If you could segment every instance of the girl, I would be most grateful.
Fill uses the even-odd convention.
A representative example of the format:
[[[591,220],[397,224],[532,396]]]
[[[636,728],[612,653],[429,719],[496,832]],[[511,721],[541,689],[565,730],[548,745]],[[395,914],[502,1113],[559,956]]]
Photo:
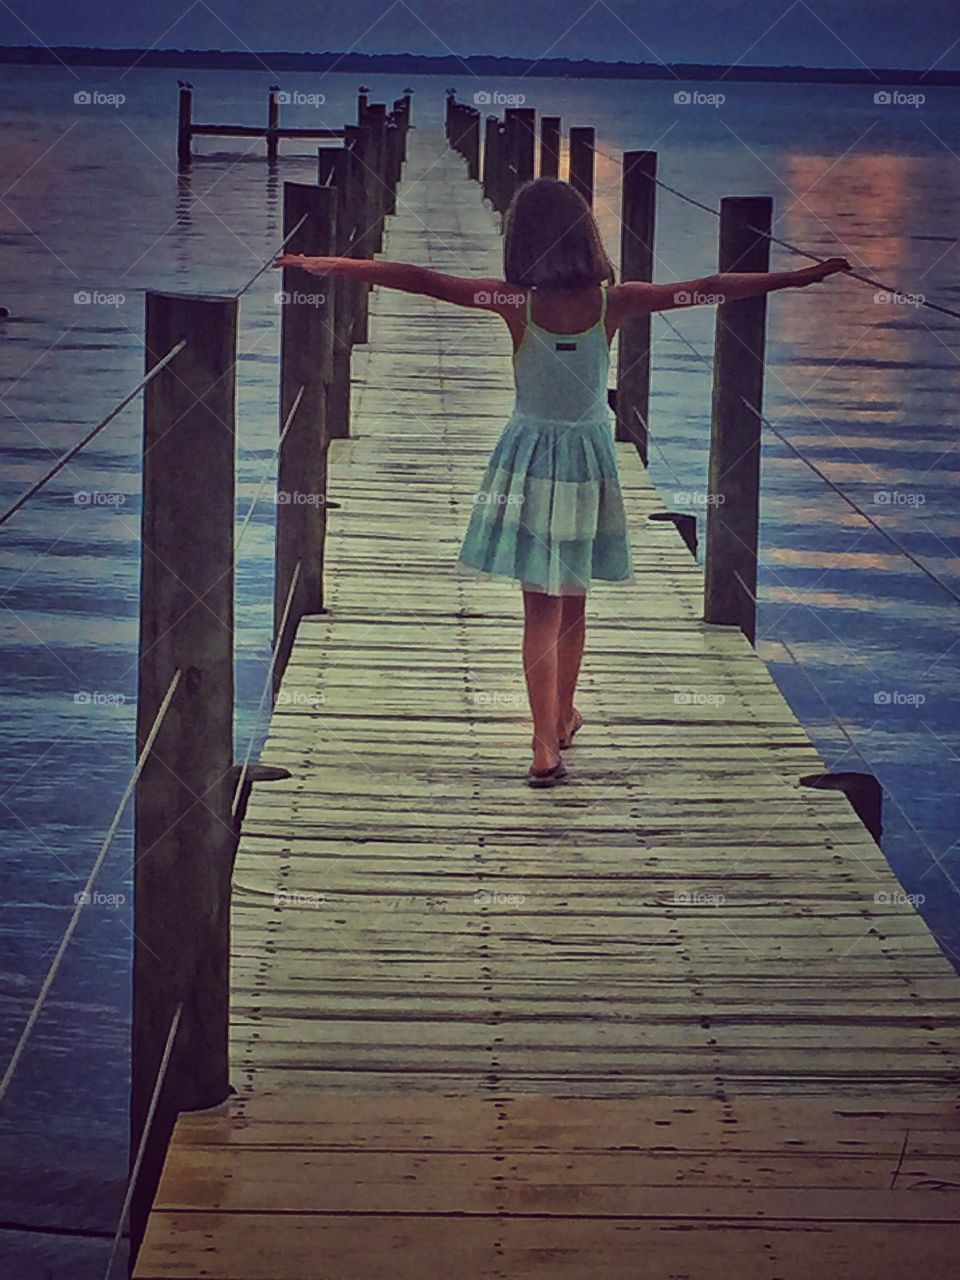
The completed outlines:
[[[741,299],[788,287],[806,286],[850,267],[846,259],[834,258],[797,271],[762,273],[724,273],[668,285],[637,282],[618,284],[588,204],[568,183],[542,178],[518,187],[504,220],[504,279],[459,278],[407,263],[283,254],[274,265],[299,267],[315,275],[343,275],[499,315],[512,335],[516,399],[513,411],[493,451],[461,546],[460,563],[478,573],[517,580],[524,599],[523,663],[534,727],[533,760],[526,778],[531,786],[552,786],[566,773],[561,755],[583,723],[574,701],[585,638],[584,598],[592,581],[629,582],[632,566],[607,398],[609,347],[615,331],[638,315],[702,303]]]

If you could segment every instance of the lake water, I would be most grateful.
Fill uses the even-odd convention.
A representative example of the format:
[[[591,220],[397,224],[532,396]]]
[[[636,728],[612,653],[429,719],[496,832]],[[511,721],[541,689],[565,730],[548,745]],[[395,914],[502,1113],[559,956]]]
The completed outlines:
[[[5,68],[2,82],[0,300],[12,317],[0,323],[0,499],[4,508],[141,377],[143,290],[235,291],[280,242],[282,180],[314,180],[312,148],[286,143],[278,173],[268,172],[260,144],[204,141],[189,179],[175,173],[176,72]],[[137,401],[3,529],[0,635],[4,847],[0,931],[5,1063],[132,769],[137,627],[140,409]],[[887,791],[885,851],[949,954],[957,958],[957,607],[768,432],[764,454],[759,649],[832,767],[874,771]],[[676,84],[537,80],[468,83],[459,92],[525,93],[526,105],[598,128],[598,215],[612,249],[617,243],[615,178],[621,149],[658,149],[661,179],[714,208],[725,194],[774,194],[777,236],[822,255],[837,253],[904,292],[960,307],[956,212],[960,199],[960,99],[948,89],[928,89],[923,105],[876,104],[868,87],[697,85],[725,101],[675,103]],[[960,322],[902,301],[877,301],[871,287],[846,279],[770,299],[765,411],[772,422],[873,517],[958,590]],[[25,1278],[102,1276],[105,1241],[117,1221],[125,1177],[130,948],[130,819],[125,820],[98,884],[111,901],[87,909],[2,1113],[0,1220],[25,1228],[0,1230],[0,1272]],[[711,380],[712,308],[656,320],[651,418],[653,475],[671,506],[703,514]],[[267,271],[243,299],[239,372],[240,510],[244,512],[273,456],[277,431],[277,276]],[[260,123],[268,84],[326,96],[325,105],[284,107],[284,123],[337,127],[354,118],[357,76],[191,71],[197,119]],[[261,501],[245,536],[238,573],[238,747],[263,728],[256,715],[270,647],[273,507]],[[661,192],[655,278],[674,281],[715,270],[717,219]],[[413,77],[415,125],[439,127],[446,80]],[[371,76],[372,100],[393,100],[408,80]],[[75,103],[74,94],[97,91],[126,101]],[[774,269],[800,264],[777,248]]]

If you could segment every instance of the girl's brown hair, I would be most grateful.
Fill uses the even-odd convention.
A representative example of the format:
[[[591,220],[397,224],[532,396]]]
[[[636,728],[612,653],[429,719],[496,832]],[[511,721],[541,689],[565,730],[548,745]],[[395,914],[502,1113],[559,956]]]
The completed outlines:
[[[540,178],[523,183],[515,192],[506,213],[504,227],[504,277],[507,282],[537,288],[573,288],[615,281],[614,269],[604,248],[597,224],[586,201],[569,183],[550,178]]]

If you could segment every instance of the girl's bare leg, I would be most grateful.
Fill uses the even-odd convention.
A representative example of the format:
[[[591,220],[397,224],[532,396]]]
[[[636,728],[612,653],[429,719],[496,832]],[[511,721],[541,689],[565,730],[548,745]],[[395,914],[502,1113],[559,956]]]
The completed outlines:
[[[561,598],[562,608],[557,648],[558,660],[558,734],[561,740],[568,740],[577,722],[578,713],[574,705],[575,691],[581,667],[585,638],[585,596],[565,596]]]
[[[558,706],[558,638],[562,613],[562,598],[538,592],[523,591],[524,611],[523,662],[529,700],[534,723],[533,767],[538,770],[551,768],[559,759],[557,712]]]

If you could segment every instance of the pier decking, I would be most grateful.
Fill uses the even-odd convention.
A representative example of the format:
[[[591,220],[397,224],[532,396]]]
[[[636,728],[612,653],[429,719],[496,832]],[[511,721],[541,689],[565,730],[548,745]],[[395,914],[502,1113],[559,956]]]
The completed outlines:
[[[372,303],[369,346],[355,351],[352,438],[332,443],[325,613],[301,620],[262,760],[291,770],[292,779],[253,786],[234,874],[232,1076],[238,1094],[225,1106],[180,1118],[135,1274],[142,1280],[411,1280],[454,1272],[466,1280],[610,1280],[628,1277],[763,1280],[951,1274],[960,1244],[959,981],[844,796],[798,784],[824,764],[741,631],[702,623],[702,575],[673,527],[646,518],[665,507],[629,445],[618,446],[639,579],[633,587],[597,589],[590,598],[582,708],[586,718],[564,786],[538,793],[522,785],[529,735],[520,662],[520,593],[458,572],[455,556],[485,459],[511,403],[508,337],[497,319],[381,290]],[[441,136],[415,132],[384,253],[450,271],[498,275],[500,243],[492,217]]]

